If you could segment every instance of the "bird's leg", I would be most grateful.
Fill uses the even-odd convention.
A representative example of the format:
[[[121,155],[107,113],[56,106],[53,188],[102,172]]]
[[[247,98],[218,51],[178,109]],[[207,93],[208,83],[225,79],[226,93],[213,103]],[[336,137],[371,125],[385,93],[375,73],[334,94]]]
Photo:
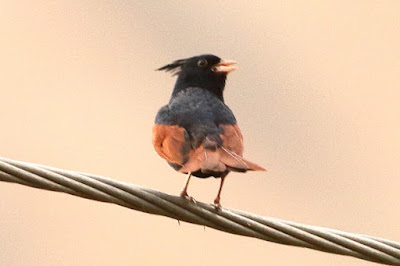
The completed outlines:
[[[193,198],[188,195],[187,191],[190,179],[192,174],[190,173],[192,172],[189,172],[187,177],[185,185],[181,193],[180,192],[180,196],[184,198],[189,200],[193,200]]]
[[[214,206],[218,209],[222,208],[221,207],[220,201],[220,197],[223,185],[225,180],[226,174],[225,174],[221,176],[221,181],[217,196],[216,197],[214,201]]]

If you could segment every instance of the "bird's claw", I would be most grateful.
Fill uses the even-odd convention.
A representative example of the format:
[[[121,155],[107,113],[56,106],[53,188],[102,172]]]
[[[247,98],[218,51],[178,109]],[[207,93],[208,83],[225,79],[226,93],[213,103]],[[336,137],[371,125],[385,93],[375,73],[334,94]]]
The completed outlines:
[[[185,199],[194,203],[196,203],[196,201],[193,197],[188,195],[187,193],[183,191],[180,195],[181,197]]]
[[[189,197],[186,191],[185,190],[180,193],[180,197],[184,198],[188,198]]]
[[[217,199],[215,199],[213,204],[211,205],[217,210],[221,210],[222,208],[222,204],[221,206],[220,201],[217,197]]]

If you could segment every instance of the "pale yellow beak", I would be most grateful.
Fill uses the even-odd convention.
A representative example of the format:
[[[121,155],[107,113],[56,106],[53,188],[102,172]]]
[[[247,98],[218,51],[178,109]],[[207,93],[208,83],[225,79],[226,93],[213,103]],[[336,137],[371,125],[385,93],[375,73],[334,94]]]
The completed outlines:
[[[227,74],[237,69],[237,66],[234,65],[238,62],[231,60],[221,60],[221,62],[217,64],[212,67],[212,71],[216,72],[217,73],[223,73]]]

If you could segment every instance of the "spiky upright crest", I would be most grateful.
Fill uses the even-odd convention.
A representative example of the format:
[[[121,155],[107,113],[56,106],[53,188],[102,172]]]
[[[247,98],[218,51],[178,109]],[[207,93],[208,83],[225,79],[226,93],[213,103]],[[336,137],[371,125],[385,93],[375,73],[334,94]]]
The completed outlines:
[[[184,64],[188,62],[188,59],[178,59],[180,60],[176,60],[171,63],[161,67],[155,70],[161,71],[164,70],[167,72],[172,72],[174,76],[175,75],[178,75],[181,70],[181,68]]]

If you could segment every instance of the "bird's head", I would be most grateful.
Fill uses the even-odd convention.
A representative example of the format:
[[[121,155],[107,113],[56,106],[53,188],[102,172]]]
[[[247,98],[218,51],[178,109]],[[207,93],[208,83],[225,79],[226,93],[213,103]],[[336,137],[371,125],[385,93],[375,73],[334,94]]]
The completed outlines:
[[[210,91],[222,100],[223,100],[223,92],[225,85],[227,74],[237,69],[235,61],[228,60],[224,60],[214,55],[208,54],[196,56],[190,58],[177,60],[169,64],[159,68],[156,70],[162,70],[174,72],[174,75],[179,75],[174,90],[173,95],[189,87],[199,87]]]

